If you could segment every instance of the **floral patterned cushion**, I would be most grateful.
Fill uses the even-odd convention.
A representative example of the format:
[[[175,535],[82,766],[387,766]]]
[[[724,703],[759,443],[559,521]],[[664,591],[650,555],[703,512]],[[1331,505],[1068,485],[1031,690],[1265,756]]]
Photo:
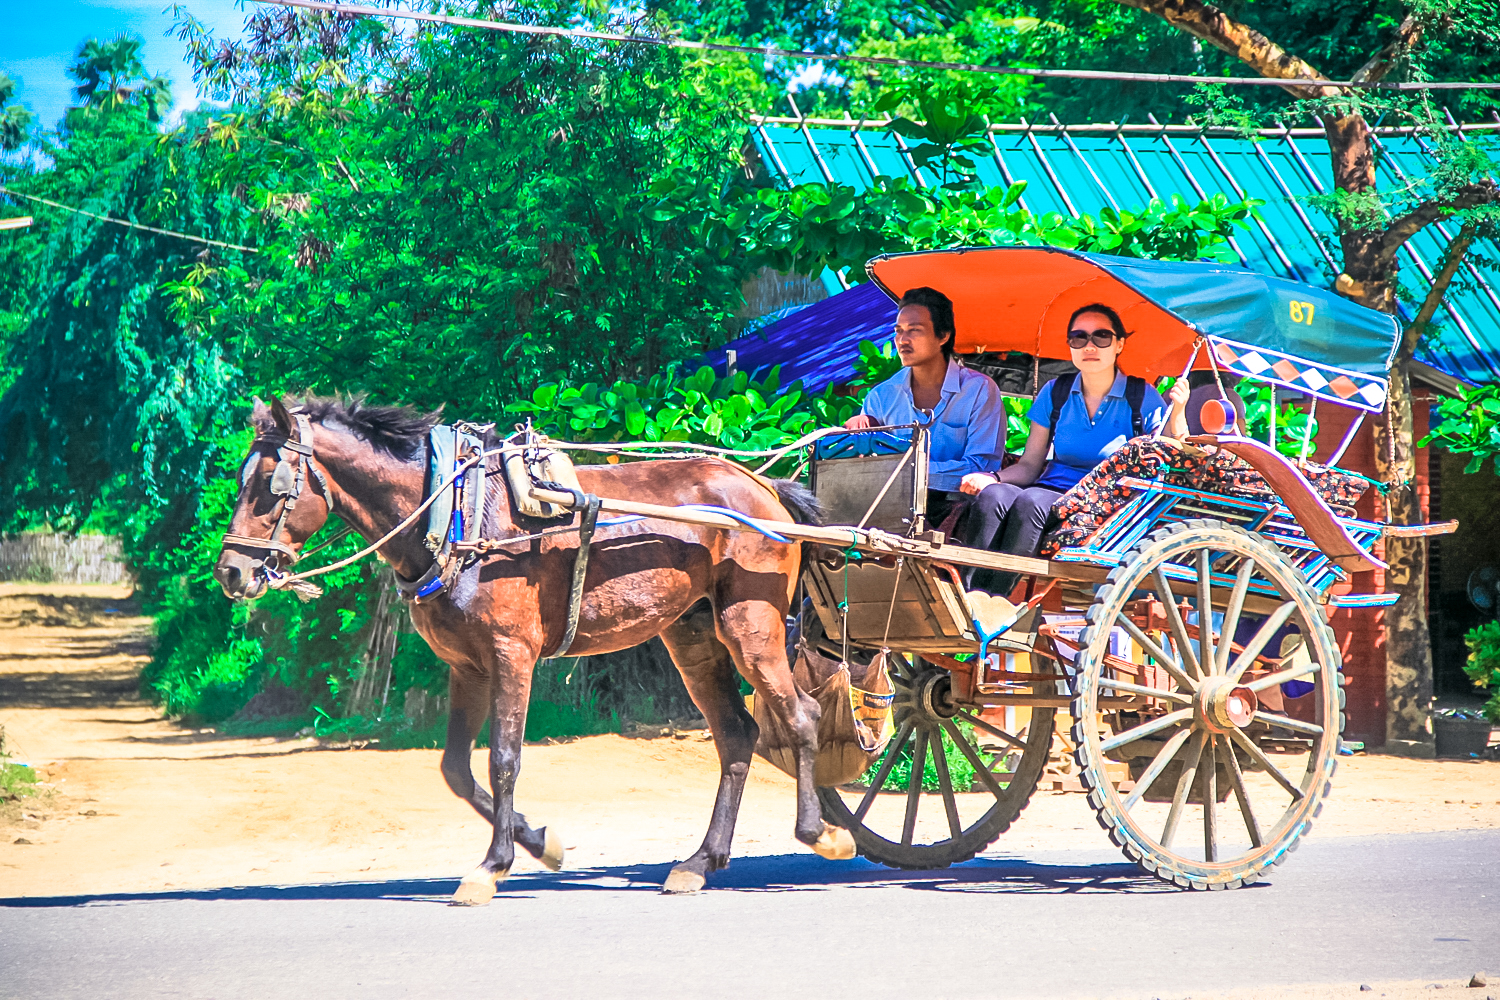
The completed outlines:
[[[1182,445],[1170,439],[1140,437],[1132,440],[1087,475],[1053,505],[1053,518],[1059,525],[1045,537],[1040,554],[1048,557],[1061,549],[1083,544],[1108,517],[1129,501],[1134,491],[1119,482],[1126,476],[1241,498],[1275,502],[1276,496],[1264,480],[1246,461],[1226,452]],[[1370,485],[1363,479],[1345,472],[1309,463],[1301,469],[1317,494],[1340,516],[1355,516],[1354,506]]]

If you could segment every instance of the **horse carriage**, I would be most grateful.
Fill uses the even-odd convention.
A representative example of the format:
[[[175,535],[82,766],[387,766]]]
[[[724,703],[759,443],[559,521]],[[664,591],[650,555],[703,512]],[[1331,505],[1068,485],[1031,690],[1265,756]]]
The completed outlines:
[[[1353,575],[1384,568],[1372,550],[1382,536],[1437,534],[1453,525],[1399,526],[1354,518],[1349,477],[1288,459],[1267,444],[1233,433],[1231,410],[1204,413],[1204,434],[1180,443],[1137,444],[1162,458],[1144,471],[1122,456],[1078,487],[1107,487],[1107,504],[1043,560],[962,550],[924,522],[923,434],[916,428],[906,449],[856,442],[858,432],[820,440],[811,459],[814,488],[833,522],[884,532],[845,547],[825,546],[809,559],[804,579],[831,654],[857,650],[885,658],[895,690],[894,737],[860,785],[818,790],[827,819],[852,831],[863,855],[897,867],[933,868],[968,859],[991,844],[1016,818],[1037,785],[1055,741],[1071,745],[1088,803],[1111,839],[1145,870],[1183,887],[1219,889],[1251,883],[1306,836],[1331,786],[1344,725],[1342,655],[1327,621],[1333,608],[1388,606],[1399,595],[1350,593]],[[1376,412],[1385,401],[1385,373],[1400,330],[1393,319],[1304,286],[1206,264],[1166,264],[1034,249],[949,250],[873,260],[869,275],[893,296],[920,284],[938,287],[953,297],[961,349],[1020,350],[1034,357],[1062,357],[1067,316],[1087,302],[1111,303],[1135,332],[1120,365],[1128,374],[1184,376],[1196,366],[1227,374],[1267,379],[1321,400]],[[963,566],[1008,570],[1022,578],[1011,603],[964,591],[958,571]],[[906,792],[883,791],[898,762],[907,776]],[[1073,722],[1055,737],[1054,715],[1063,710]]]
[[[1298,845],[1329,793],[1344,730],[1342,656],[1328,622],[1333,609],[1389,606],[1398,595],[1351,593],[1356,577],[1384,567],[1373,551],[1383,537],[1441,534],[1453,525],[1391,525],[1353,515],[1362,479],[1304,461],[1237,433],[1231,409],[1205,406],[1202,434],[1180,441],[1138,439],[1081,484],[1094,500],[1035,558],[965,548],[926,520],[927,444],[924,426],[823,431],[770,458],[803,457],[824,523],[794,523],[721,500],[642,502],[648,491],[614,479],[655,462],[579,467],[571,483],[533,474],[510,489],[571,518],[572,526],[477,542],[485,485],[446,502],[442,523],[470,503],[475,527],[426,536],[438,558],[410,591],[444,580],[461,597],[461,572],[441,552],[480,554],[524,541],[560,583],[531,604],[550,630],[513,657],[586,653],[642,640],[622,628],[612,641],[588,601],[610,573],[606,525],[662,524],[802,548],[797,675],[808,688],[812,660],[833,665],[836,714],[857,720],[858,751],[820,769],[815,802],[799,799],[798,837],[819,849],[803,811],[820,808],[828,831],[848,831],[860,855],[894,867],[931,869],[967,860],[993,843],[1016,819],[1063,744],[1091,808],[1112,840],[1146,871],[1182,887],[1220,889],[1251,883]],[[1083,304],[1108,303],[1134,332],[1120,368],[1150,379],[1202,371],[1248,376],[1290,388],[1314,400],[1379,413],[1399,329],[1394,319],[1309,287],[1213,264],[1145,261],[1015,246],[882,256],[868,264],[869,276],[896,299],[907,287],[934,286],[953,299],[960,352],[1016,352],[1034,359],[1066,357],[1066,319]],[[483,707],[520,734],[502,701],[461,709],[457,686],[444,774],[496,827],[496,841],[468,901],[483,901],[509,867],[509,829],[501,830],[501,783],[494,803],[473,789],[466,756]],[[683,880],[691,889],[724,863],[742,776],[722,747],[729,828],[715,824]],[[289,552],[271,509],[241,521],[225,545]],[[775,685],[746,671],[757,661],[716,604],[718,633],[761,696]],[[681,633],[663,634],[696,699],[711,688]],[[973,569],[1011,574],[1016,586],[1000,598],[966,588],[964,572]],[[465,473],[459,444],[441,475],[428,476],[426,505]],[[729,708],[704,707],[721,744],[739,734]],[[312,439],[306,417],[277,417],[292,442]],[[416,576],[423,562],[381,551],[401,572]],[[540,857],[540,842],[520,818],[515,837]],[[440,652],[440,614],[419,627]],[[492,773],[507,773],[510,750],[492,749]],[[572,546],[537,540],[565,530],[582,533]],[[375,544],[385,544],[416,519],[420,507]],[[372,517],[367,539],[398,519]],[[1356,420],[1328,464],[1334,465],[1359,425]],[[518,531],[533,523],[517,515],[501,528]]]

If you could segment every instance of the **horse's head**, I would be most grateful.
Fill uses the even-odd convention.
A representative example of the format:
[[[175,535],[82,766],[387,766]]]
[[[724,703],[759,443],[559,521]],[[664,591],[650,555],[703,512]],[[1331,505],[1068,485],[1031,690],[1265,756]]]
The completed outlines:
[[[312,423],[294,407],[289,410],[278,398],[268,406],[257,400],[251,419],[256,435],[240,473],[240,490],[237,504],[213,574],[226,595],[232,599],[257,597],[266,592],[274,578],[285,573],[297,558],[303,543],[326,523],[332,508],[328,485],[314,458]]]

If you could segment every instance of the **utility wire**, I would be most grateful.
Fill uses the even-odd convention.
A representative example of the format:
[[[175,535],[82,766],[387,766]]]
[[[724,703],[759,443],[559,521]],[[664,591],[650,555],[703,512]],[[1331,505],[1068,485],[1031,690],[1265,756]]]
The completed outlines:
[[[140,224],[132,221],[102,215],[59,203],[48,199],[18,191],[0,185],[0,193],[12,197],[21,198],[47,205],[51,207],[111,223],[208,245],[254,253],[261,252],[256,248],[223,242],[192,235]]]
[[[768,46],[758,47],[550,26],[532,25],[310,0],[252,0],[257,3],[354,15],[399,18],[516,33],[638,43],[672,48],[837,62],[852,62],[887,66],[1050,78],[1250,86],[1290,86],[1409,91],[1446,90],[1500,90],[1500,82],[1436,81],[1428,82],[1362,82],[1307,78],[1227,77],[992,66],[964,63],[911,60],[889,57],[779,49]]]

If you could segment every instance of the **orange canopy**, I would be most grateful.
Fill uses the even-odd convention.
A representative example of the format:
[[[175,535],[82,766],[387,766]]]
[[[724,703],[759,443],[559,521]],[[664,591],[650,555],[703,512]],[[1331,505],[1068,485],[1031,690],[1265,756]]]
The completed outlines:
[[[874,259],[866,267],[873,280],[895,300],[912,287],[929,286],[947,295],[954,303],[957,351],[964,353],[1017,351],[1044,358],[1068,359],[1067,324],[1076,309],[1099,302],[1116,310],[1131,335],[1117,362],[1124,373],[1151,379],[1180,375],[1200,334],[1190,324],[1155,304],[1088,258],[1047,248],[1007,247],[1003,248],[970,248],[888,256]],[[1208,368],[1206,352],[1200,351],[1194,367]]]

